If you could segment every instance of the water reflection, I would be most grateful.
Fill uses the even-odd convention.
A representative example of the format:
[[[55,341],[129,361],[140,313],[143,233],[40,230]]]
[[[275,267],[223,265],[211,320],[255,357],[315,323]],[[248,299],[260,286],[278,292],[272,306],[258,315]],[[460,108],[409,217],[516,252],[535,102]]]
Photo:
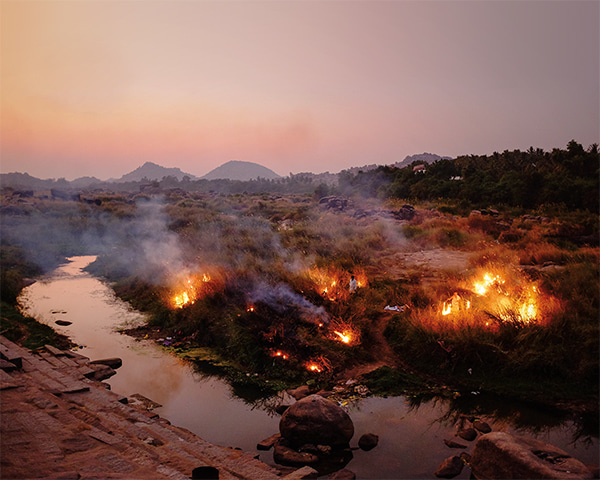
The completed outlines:
[[[241,448],[254,453],[267,463],[273,463],[272,452],[256,451],[256,443],[278,432],[279,416],[273,413],[276,406],[290,400],[283,395],[266,398],[239,389],[235,390],[223,381],[163,351],[151,341],[138,341],[116,332],[117,328],[131,327],[144,321],[145,317],[117,298],[109,287],[83,270],[96,257],[75,257],[54,272],[25,289],[19,299],[25,313],[53,326],[56,330],[69,336],[82,347],[81,353],[91,358],[121,357],[124,363],[117,374],[108,380],[113,390],[124,395],[139,393],[163,405],[157,412],[174,424],[187,428],[211,443]],[[444,444],[444,439],[455,439],[456,426],[461,414],[467,413],[481,417],[495,429],[532,436],[560,447],[585,463],[598,463],[598,434],[597,423],[567,418],[563,415],[485,395],[473,395],[450,399],[436,398],[370,397],[348,404],[346,408],[355,425],[355,435],[351,442],[353,457],[347,467],[362,479],[430,478],[443,459],[457,453]],[[380,437],[376,449],[366,452],[356,448],[360,435],[372,432]],[[66,326],[55,325],[56,320],[67,320],[73,324]],[[466,468],[457,478],[470,478]]]

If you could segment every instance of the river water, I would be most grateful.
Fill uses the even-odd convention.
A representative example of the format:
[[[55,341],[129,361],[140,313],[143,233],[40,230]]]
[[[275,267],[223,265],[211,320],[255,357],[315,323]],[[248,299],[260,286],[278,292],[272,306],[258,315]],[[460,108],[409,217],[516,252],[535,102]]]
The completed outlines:
[[[77,343],[79,352],[92,359],[118,357],[124,360],[116,375],[107,380],[113,391],[126,396],[138,393],[162,405],[156,412],[176,425],[187,428],[210,443],[233,447],[258,455],[262,461],[273,464],[272,452],[256,451],[256,443],[278,432],[279,418],[260,405],[237,398],[225,381],[199,373],[189,364],[163,350],[151,341],[138,341],[117,332],[117,328],[142,323],[145,317],[115,296],[109,286],[82,270],[96,259],[94,256],[71,257],[68,262],[23,290],[19,302],[24,313],[50,325]],[[346,467],[356,473],[358,479],[408,479],[435,478],[433,473],[444,459],[462,451],[448,448],[442,440],[447,439],[465,444],[469,443],[456,437],[455,410],[449,413],[450,403],[445,400],[423,402],[416,406],[404,397],[370,397],[345,406],[354,423],[355,433],[350,445],[356,448],[359,437],[366,432],[379,435],[379,445],[371,451],[354,450],[352,459]],[[599,464],[598,432],[582,436],[575,425],[551,414],[504,402],[486,405],[475,391],[466,403],[477,402],[478,411],[490,412],[488,416],[480,414],[494,429],[534,437],[560,447],[586,464]],[[469,479],[470,473],[466,467],[457,479]],[[73,323],[67,326],[56,325],[56,320],[66,320]]]

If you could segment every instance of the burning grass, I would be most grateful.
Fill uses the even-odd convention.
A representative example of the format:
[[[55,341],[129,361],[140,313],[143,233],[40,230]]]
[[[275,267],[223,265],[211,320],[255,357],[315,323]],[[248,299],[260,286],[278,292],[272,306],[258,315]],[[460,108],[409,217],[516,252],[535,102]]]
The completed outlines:
[[[173,275],[169,282],[171,285],[168,303],[171,308],[181,308],[192,305],[201,297],[222,290],[224,285],[223,273],[217,269],[213,268],[212,270],[200,271],[193,273],[187,273],[183,272]]]
[[[494,332],[505,326],[516,328],[523,328],[529,326],[547,326],[555,314],[561,307],[560,301],[548,293],[544,293],[539,281],[534,281],[514,268],[493,266],[480,269],[466,279],[459,281],[454,285],[452,295],[437,304],[421,310],[417,310],[413,315],[423,327],[438,333],[469,328],[479,328]]]

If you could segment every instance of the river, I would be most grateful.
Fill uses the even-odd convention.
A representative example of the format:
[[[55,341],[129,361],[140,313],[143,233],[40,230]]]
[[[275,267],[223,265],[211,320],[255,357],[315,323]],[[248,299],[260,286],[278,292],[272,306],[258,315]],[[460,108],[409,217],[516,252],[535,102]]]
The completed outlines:
[[[256,451],[256,443],[278,432],[279,418],[257,404],[236,397],[229,385],[222,380],[199,373],[189,364],[163,350],[152,341],[139,341],[117,332],[117,328],[144,322],[144,316],[116,297],[108,285],[82,270],[95,260],[94,256],[71,257],[68,262],[23,290],[19,302],[24,313],[52,326],[78,344],[78,351],[92,359],[118,357],[124,360],[116,375],[107,380],[113,391],[126,396],[138,393],[162,405],[154,411],[174,424],[188,429],[207,441],[224,446],[237,447],[260,456],[261,461],[273,464],[272,452]],[[356,447],[359,437],[366,432],[379,435],[379,445],[371,451],[354,450],[352,459],[346,467],[355,472],[358,479],[409,479],[434,478],[433,473],[444,459],[461,452],[445,445],[443,439],[469,443],[455,437],[455,412],[450,413],[448,400],[433,400],[415,405],[404,397],[369,397],[345,406],[354,423],[355,433],[350,446]],[[474,392],[470,401],[478,403],[478,409],[490,412],[484,418],[494,429],[534,437],[560,447],[586,464],[599,464],[599,448],[597,432],[591,436],[579,436],[576,424],[544,412],[505,402],[488,404]],[[457,479],[469,479],[470,473],[466,467]],[[55,320],[65,320],[73,323],[67,326],[57,325]]]

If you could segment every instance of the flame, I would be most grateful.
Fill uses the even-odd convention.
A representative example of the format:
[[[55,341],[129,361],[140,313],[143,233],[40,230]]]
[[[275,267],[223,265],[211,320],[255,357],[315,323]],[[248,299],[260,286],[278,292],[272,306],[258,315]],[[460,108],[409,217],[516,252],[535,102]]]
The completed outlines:
[[[289,355],[286,353],[281,351],[281,350],[277,350],[272,352],[272,356],[281,358],[285,360],[287,360],[289,359]]]
[[[255,311],[255,307],[252,305],[251,305],[247,307],[247,312],[253,312]]]
[[[328,268],[323,268],[313,267],[304,273],[314,285],[314,289],[318,294],[332,302],[348,298],[349,293],[350,272],[338,270],[332,267]],[[355,269],[352,273],[355,277],[358,287],[363,288],[367,286],[367,278],[364,272],[360,269]]]
[[[180,308],[190,303],[194,303],[195,302],[191,301],[189,296],[187,292],[182,292],[182,293],[173,297],[173,302],[175,306],[175,307]]]
[[[498,290],[505,284],[505,280],[498,275],[493,276],[489,273],[485,273],[482,281],[475,281],[473,284],[473,290],[476,294],[481,296],[485,295],[490,287],[494,287]]]
[[[338,331],[334,331],[333,333],[339,336],[340,340],[344,343],[349,344],[351,340],[351,335],[343,333]]]
[[[173,308],[182,308],[193,304],[202,296],[218,287],[219,283],[218,279],[208,273],[203,272],[197,273],[182,273],[171,280],[172,288],[172,293],[169,301]]]
[[[462,287],[461,296],[456,293],[441,304],[440,312],[443,317],[449,318],[447,325],[469,324],[478,323],[483,326],[493,328],[495,324],[489,322],[489,317],[493,318],[500,323],[511,324],[518,327],[536,323],[541,325],[549,317],[549,313],[558,306],[557,300],[550,296],[542,295],[536,283],[531,281],[516,271],[508,269],[501,271],[487,271],[483,272],[473,279],[467,281],[467,287]],[[472,303],[464,297],[469,292],[474,295]],[[483,320],[484,315],[488,317],[488,321]],[[470,314],[466,312],[473,307]],[[450,314],[456,318],[450,319]]]
[[[323,369],[319,364],[312,362],[308,362],[306,365],[306,366],[308,370],[313,372],[320,373],[324,370]]]
[[[330,339],[341,342],[347,345],[354,345],[360,343],[360,332],[350,323],[342,320],[338,318],[333,318],[330,323]]]
[[[317,373],[321,373],[325,371],[332,371],[332,366],[330,362],[327,358],[323,356],[319,356],[318,358],[307,361],[304,365],[307,370]]]

